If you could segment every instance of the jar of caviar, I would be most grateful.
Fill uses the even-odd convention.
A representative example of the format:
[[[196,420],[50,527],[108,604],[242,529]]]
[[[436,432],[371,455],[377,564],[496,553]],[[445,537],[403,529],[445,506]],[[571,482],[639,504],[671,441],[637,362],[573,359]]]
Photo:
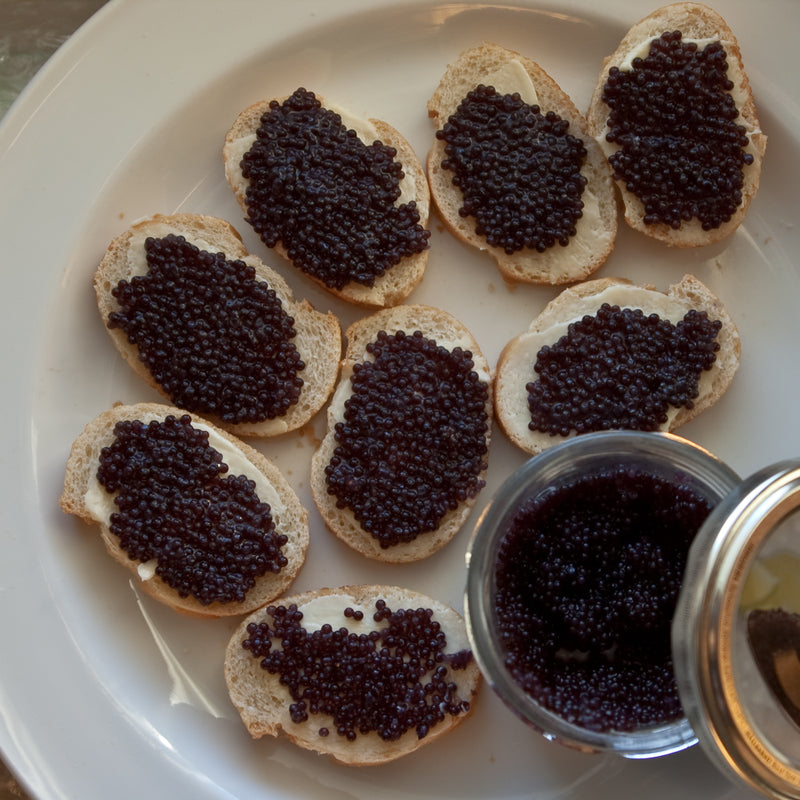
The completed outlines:
[[[700,741],[718,767],[749,786],[774,797],[800,797],[800,726],[787,734],[800,720],[800,515],[795,526],[788,523],[800,501],[800,462],[778,464],[745,481],[708,451],[673,434],[611,431],[577,436],[532,458],[508,478],[480,516],[468,551],[465,614],[474,654],[489,684],[510,709],[550,740],[588,752],[610,751],[629,758],[655,757],[685,749]],[[774,676],[783,669],[796,684],[796,696]],[[798,666],[780,667],[775,652],[789,652]],[[789,579],[799,584],[795,599]]]

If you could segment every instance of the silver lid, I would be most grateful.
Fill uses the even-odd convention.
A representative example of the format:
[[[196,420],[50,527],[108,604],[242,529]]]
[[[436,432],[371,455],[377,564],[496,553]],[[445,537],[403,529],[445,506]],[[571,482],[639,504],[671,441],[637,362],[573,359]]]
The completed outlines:
[[[715,508],[697,536],[691,550],[672,630],[675,673],[684,710],[699,740],[711,759],[725,772],[770,798],[800,798],[800,724],[786,711],[792,702],[770,687],[748,634],[748,622],[757,623],[765,617],[750,615],[757,610],[780,612],[792,625],[797,624],[798,640],[780,643],[777,649],[797,663],[800,645],[800,513],[800,460],[776,464],[747,479]],[[800,661],[789,680],[796,685],[800,705]]]

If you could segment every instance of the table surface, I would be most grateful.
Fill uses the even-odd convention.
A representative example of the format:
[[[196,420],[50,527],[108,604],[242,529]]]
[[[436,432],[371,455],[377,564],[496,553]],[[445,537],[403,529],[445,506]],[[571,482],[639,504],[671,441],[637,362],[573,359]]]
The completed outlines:
[[[0,118],[2,118],[17,96],[57,48],[87,19],[107,0],[0,0]],[[0,759],[0,800],[28,800],[29,796],[18,783],[6,765]]]

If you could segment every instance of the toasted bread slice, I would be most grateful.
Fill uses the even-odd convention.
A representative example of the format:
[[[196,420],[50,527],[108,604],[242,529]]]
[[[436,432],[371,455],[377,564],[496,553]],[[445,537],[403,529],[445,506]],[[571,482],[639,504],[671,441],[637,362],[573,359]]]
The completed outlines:
[[[625,180],[621,178],[616,181],[624,206],[624,219],[632,228],[669,245],[681,247],[695,247],[717,242],[729,235],[740,225],[759,187],[762,162],[768,139],[761,129],[749,80],[745,72],[740,49],[734,34],[721,16],[710,7],[696,3],[675,3],[658,9],[632,26],[613,53],[605,59],[586,114],[590,130],[610,157],[620,149],[619,143],[606,141],[610,108],[602,98],[612,67],[630,70],[634,56],[643,58],[648,54],[650,42],[665,33],[680,31],[683,40],[695,40],[700,50],[711,42],[721,42],[727,57],[727,76],[734,86],[730,91],[739,114],[735,122],[744,127],[747,137],[745,151],[752,159],[752,163],[742,168],[743,180],[740,204],[729,220],[706,230],[698,217],[682,221],[677,228],[663,222],[646,221],[646,208],[640,197],[630,191]],[[692,169],[693,177],[701,171]],[[693,130],[699,127],[695,120]]]
[[[282,598],[279,604],[287,609],[294,604],[304,614],[300,623],[310,634],[328,623],[335,632],[344,627],[354,634],[366,634],[370,630],[383,628],[387,623],[373,621],[376,601],[383,600],[391,611],[430,609],[446,638],[442,663],[447,669],[444,681],[454,683],[454,702],[467,702],[457,714],[446,713],[443,719],[427,729],[421,737],[415,728],[406,729],[397,739],[384,738],[373,728],[350,739],[338,733],[333,713],[340,713],[345,702],[355,699],[358,707],[365,706],[375,689],[366,673],[358,683],[357,698],[350,697],[354,687],[333,685],[333,695],[340,705],[329,713],[309,712],[306,721],[293,721],[291,705],[296,701],[278,674],[273,674],[261,666],[261,660],[242,644],[255,635],[251,626],[266,622],[273,625],[269,607],[255,612],[243,620],[230,640],[225,657],[225,676],[230,697],[253,738],[283,734],[298,746],[324,754],[341,763],[353,766],[370,766],[388,762],[413,752],[450,731],[470,716],[473,701],[482,683],[480,672],[471,654],[463,618],[450,607],[427,596],[399,587],[375,585],[361,585],[319,590]],[[425,708],[401,697],[395,705],[415,716]],[[377,691],[376,705],[388,705],[386,695],[391,694],[385,687]],[[364,614],[360,621],[344,613],[348,607]],[[392,723],[394,707],[381,722]],[[396,657],[395,645],[386,645]],[[397,681],[398,688],[405,688]]]
[[[395,161],[402,165],[403,175],[400,186],[402,194],[395,204],[414,202],[419,216],[419,224],[423,229],[427,225],[430,205],[430,193],[424,170],[412,147],[400,132],[383,120],[356,118],[344,109],[328,105],[321,96],[315,95],[322,105],[339,114],[345,127],[356,132],[360,139],[370,146],[376,140],[396,151]],[[394,306],[406,300],[423,278],[428,258],[428,249],[406,256],[377,277],[372,286],[352,280],[340,288],[329,285],[314,274],[306,273],[308,278],[333,295],[358,306],[373,308]],[[264,113],[268,111],[273,100],[282,104],[287,97],[266,99],[249,106],[238,115],[226,135],[223,151],[223,158],[226,178],[246,218],[249,219],[247,192],[250,181],[244,177],[241,165],[242,159],[254,142]],[[280,240],[274,245],[275,252],[292,263],[286,244]],[[351,253],[347,257],[354,262],[359,258]]]
[[[87,425],[74,442],[66,465],[64,485],[60,503],[63,510],[99,527],[101,537],[110,555],[134,574],[136,585],[155,598],[178,611],[197,616],[214,617],[237,615],[247,613],[265,604],[287,590],[296,577],[304,562],[309,540],[308,513],[279,469],[255,449],[207,421],[176,408],[159,404],[142,403],[128,406],[120,404],[101,414]],[[217,451],[228,468],[224,476],[243,475],[254,482],[256,494],[260,502],[268,504],[276,533],[288,537],[281,551],[287,562],[278,572],[267,572],[257,577],[242,599],[206,602],[191,593],[185,596],[156,573],[159,560],[157,555],[145,562],[131,557],[123,547],[119,536],[111,530],[111,515],[119,511],[114,499],[120,492],[109,492],[98,478],[101,453],[116,440],[115,427],[118,422],[134,421],[163,423],[170,416],[178,419],[189,416],[191,427],[208,433],[208,444]],[[211,548],[223,536],[239,535],[212,520],[214,505],[213,500],[201,524],[211,527],[207,534],[191,529],[178,538],[195,543],[204,535],[208,536]],[[163,485],[168,476],[156,473],[151,482],[161,482],[162,488],[156,488],[153,494],[164,494]],[[163,512],[179,516],[182,512],[174,507]],[[195,552],[202,555],[208,551],[199,546]],[[263,523],[253,523],[258,530],[263,530]],[[143,475],[147,469],[144,464],[139,471]],[[223,545],[234,551],[235,545]],[[161,532],[163,525],[154,522]]]
[[[582,194],[583,212],[576,226],[576,232],[565,247],[557,243],[541,252],[528,246],[509,254],[501,247],[489,245],[486,238],[476,232],[476,218],[459,214],[464,199],[460,188],[453,184],[454,171],[442,167],[446,154],[444,141],[436,139],[427,157],[427,168],[432,197],[443,222],[457,238],[491,255],[503,276],[509,281],[557,285],[584,279],[601,267],[612,251],[616,239],[618,208],[610,170],[603,153],[590,133],[584,118],[564,91],[536,62],[515,52],[491,43],[486,43],[465,51],[449,66],[428,103],[428,113],[440,131],[468,93],[480,84],[491,85],[502,95],[519,91],[526,103],[525,80],[517,70],[521,69],[532,85],[542,114],[553,111],[569,124],[568,133],[582,142],[587,152],[581,171],[587,182]]]
[[[336,427],[345,420],[346,407],[353,394],[352,375],[362,364],[374,360],[367,350],[378,338],[380,331],[392,335],[402,331],[410,337],[417,331],[451,353],[459,348],[472,354],[473,372],[486,391],[485,400],[480,411],[486,415],[486,427],[482,437],[487,453],[491,434],[492,397],[490,368],[473,337],[465,327],[448,312],[422,305],[405,305],[378,312],[353,324],[345,333],[347,343],[340,381],[328,408],[328,430],[311,459],[311,487],[314,500],[328,528],[345,543],[367,557],[396,563],[414,561],[427,557],[450,541],[465,521],[483,484],[487,463],[485,455],[478,474],[464,475],[451,481],[449,491],[456,493],[467,488],[466,480],[474,479],[468,494],[439,518],[435,529],[422,532],[410,541],[402,541],[386,546],[363,527],[350,507],[340,507],[337,497],[328,491],[326,470],[334,458],[339,444]],[[398,483],[405,480],[412,455],[419,456],[420,440],[416,438],[397,445],[396,452],[383,450],[367,459],[362,496],[366,499],[387,488],[380,488],[384,469],[393,474]],[[425,389],[417,383],[407,388],[393,400],[407,410],[407,420],[401,424],[396,418],[386,419],[383,429],[374,429],[374,437],[401,435],[397,426],[430,416],[438,410],[425,406],[458,391],[444,379],[440,389],[425,397]],[[451,458],[475,464],[474,442],[470,438],[469,455],[458,448],[468,446],[454,427],[453,440],[442,444]],[[394,500],[392,486],[382,502],[385,512]],[[430,431],[430,448],[436,449],[435,439],[442,431]],[[417,511],[429,510],[421,496]],[[431,470],[437,453],[426,455]],[[454,426],[462,420],[450,420]]]
[[[737,328],[721,301],[695,276],[687,275],[664,293],[651,286],[638,286],[627,280],[611,278],[591,280],[565,289],[533,320],[528,330],[509,341],[502,351],[497,364],[495,383],[495,411],[499,425],[511,441],[527,453],[534,454],[568,437],[530,429],[531,414],[528,404],[527,384],[538,379],[534,369],[538,354],[543,347],[552,345],[566,333],[570,324],[579,321],[586,315],[594,316],[604,303],[622,308],[641,309],[645,315],[655,314],[676,324],[691,310],[705,311],[710,319],[722,322],[716,340],[719,346],[713,365],[700,376],[697,396],[690,407],[670,408],[666,421],[658,429],[672,431],[712,406],[728,388],[739,366],[741,346]]]
[[[266,284],[276,294],[283,312],[293,319],[295,335],[292,341],[305,367],[298,372],[302,382],[298,398],[283,412],[269,418],[240,421],[227,421],[200,400],[190,409],[238,435],[264,437],[279,435],[302,427],[322,408],[335,386],[342,346],[340,325],[334,314],[317,312],[307,301],[296,301],[285,280],[256,257],[248,253],[238,233],[229,223],[214,217],[192,214],[155,215],[136,223],[111,242],[93,280],[101,316],[117,349],[137,375],[176,405],[189,407],[172,391],[168,391],[158,382],[140,354],[139,348],[120,327],[109,327],[110,316],[121,309],[113,291],[122,281],[129,282],[149,271],[144,244],[149,237],[162,238],[172,234],[183,237],[187,242],[208,253],[222,253],[227,261],[241,261],[255,269],[255,279]],[[228,327],[248,343],[256,339],[263,348],[257,329],[249,330],[242,314],[233,319],[221,317],[223,324],[210,328],[223,345]],[[265,388],[241,390],[223,386],[220,377],[211,389],[215,393],[224,391],[245,409],[250,393],[265,394]],[[236,358],[236,352],[221,363],[213,362],[213,368],[228,381],[241,380],[241,376],[229,368]],[[265,374],[271,371],[274,357],[270,350],[258,365]],[[188,374],[187,363],[195,361],[197,357],[183,351],[181,368]],[[202,347],[204,356],[214,351],[215,341]],[[215,312],[204,304],[204,317]]]

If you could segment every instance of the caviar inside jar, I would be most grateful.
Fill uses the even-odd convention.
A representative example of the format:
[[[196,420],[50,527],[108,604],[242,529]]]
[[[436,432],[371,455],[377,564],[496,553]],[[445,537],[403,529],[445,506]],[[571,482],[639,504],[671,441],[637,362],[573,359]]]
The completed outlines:
[[[268,621],[249,624],[243,647],[261,660],[262,668],[279,677],[293,699],[290,711],[292,722],[303,724],[314,714],[320,721],[319,736],[328,736],[331,732],[324,717],[331,717],[335,733],[353,742],[360,735],[375,733],[384,741],[395,741],[412,729],[420,739],[448,716],[456,716],[470,710],[469,700],[460,697],[451,672],[463,669],[473,660],[470,650],[446,653],[447,639],[430,609],[390,609],[384,600],[378,599],[373,616],[375,628],[366,633],[350,632],[344,624],[337,628],[329,623],[309,633],[303,626],[303,613],[296,605],[267,607]],[[361,618],[363,611],[347,608],[343,617]]]
[[[691,486],[663,478],[649,470],[619,466],[576,477],[523,503],[509,524],[497,556],[495,613],[498,635],[508,672],[529,696],[568,722],[592,731],[627,731],[674,720],[683,714],[672,669],[670,627],[691,542],[711,509],[711,503]]]
[[[285,102],[272,101],[261,119],[256,140],[241,162],[242,173],[248,184],[246,195],[248,221],[269,248],[281,243],[295,266],[333,289],[341,289],[351,282],[368,286],[405,257],[423,252],[428,246],[429,232],[420,225],[420,215],[414,201],[396,204],[401,195],[400,182],[404,174],[395,148],[377,141],[367,144],[346,127],[337,113],[323,107],[313,93],[299,87]]]
[[[623,182],[628,190],[638,196],[644,205],[644,223],[650,224],[662,223],[676,229],[693,218],[699,220],[703,230],[712,230],[729,221],[741,204],[745,167],[753,163],[753,155],[746,152],[748,141],[746,128],[736,121],[739,114],[731,89],[733,85],[728,76],[727,54],[721,42],[713,42],[700,49],[695,42],[683,41],[681,31],[673,31],[654,39],[645,58],[634,58],[631,71],[611,67],[601,98],[609,107],[607,140],[620,146],[609,159],[617,180]]]
[[[240,260],[228,261],[223,254],[206,252],[179,235],[170,234],[161,238],[150,237],[144,241],[148,272],[120,282],[112,291],[120,309],[109,315],[108,327],[122,329],[157,383],[176,406],[189,411],[217,416],[225,423],[259,422],[283,415],[298,400],[303,384],[300,374],[305,366],[293,341],[295,337],[294,319],[286,312],[279,297],[265,282],[257,279],[253,267]]]
[[[484,484],[481,475],[487,465],[489,417],[487,413],[488,387],[475,371],[471,353],[458,347],[448,350],[417,331],[410,335],[402,331],[392,335],[382,332],[366,348],[372,358],[355,365],[351,379],[353,392],[346,402],[344,419],[335,425],[336,448],[325,471],[328,492],[337,497],[337,507],[351,509],[362,528],[370,533],[384,549],[437,529],[443,517],[466,500],[476,496]]]
[[[469,93],[436,136],[446,143],[442,168],[454,171],[453,184],[459,188],[463,198],[460,216],[472,216],[476,222],[476,233],[486,238],[489,245],[501,248],[509,255],[526,248],[542,252],[556,245],[566,246],[574,234],[583,209],[582,194],[588,180],[580,172],[587,153],[582,141],[568,133],[569,123],[550,110],[543,114],[539,107],[526,104],[518,94],[501,95],[492,87],[481,85]]]
[[[259,576],[280,571],[288,562],[281,551],[288,538],[276,531],[269,505],[259,500],[253,481],[242,475],[225,475],[228,469],[220,453],[208,444],[208,433],[192,426],[190,417],[167,416],[163,421],[120,421],[114,428],[114,442],[101,451],[97,478],[108,493],[116,493],[114,500],[117,510],[111,516],[109,527],[130,559],[142,563],[157,560],[155,574],[184,598],[191,596],[204,605],[243,601]]]

